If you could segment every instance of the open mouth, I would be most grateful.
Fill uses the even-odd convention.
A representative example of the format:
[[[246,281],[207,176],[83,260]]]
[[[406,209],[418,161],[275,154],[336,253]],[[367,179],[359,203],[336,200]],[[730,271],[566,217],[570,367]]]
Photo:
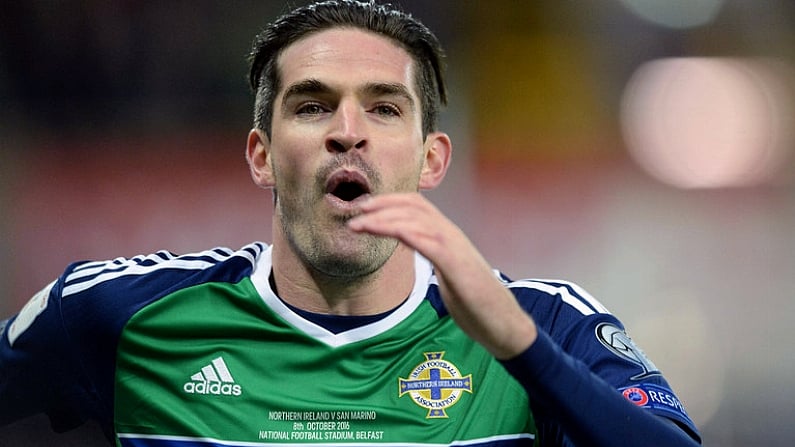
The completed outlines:
[[[351,202],[362,196],[370,193],[370,188],[366,178],[360,173],[353,171],[338,171],[329,178],[326,185],[326,193],[332,195],[345,202]]]

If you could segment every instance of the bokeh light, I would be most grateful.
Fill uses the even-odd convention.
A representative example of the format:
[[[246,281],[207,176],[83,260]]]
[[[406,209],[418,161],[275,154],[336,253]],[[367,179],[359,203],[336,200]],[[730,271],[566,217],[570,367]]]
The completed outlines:
[[[791,154],[793,141],[792,120],[791,70],[776,61],[721,58],[672,58],[647,62],[637,70],[626,87],[622,101],[621,120],[625,141],[634,160],[652,176],[668,184],[683,188],[713,188],[751,186],[771,182]]]
[[[626,7],[638,16],[652,23],[672,28],[688,28],[703,25],[712,21],[719,12],[725,1],[720,0],[620,0]]]

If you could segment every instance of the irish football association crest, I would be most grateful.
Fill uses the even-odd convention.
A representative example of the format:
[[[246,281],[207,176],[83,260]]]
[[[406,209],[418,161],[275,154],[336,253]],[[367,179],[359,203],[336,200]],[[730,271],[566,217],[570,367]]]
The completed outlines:
[[[454,405],[460,399],[464,392],[472,393],[472,378],[471,374],[463,376],[455,365],[443,358],[445,352],[430,352],[424,354],[426,360],[416,366],[407,378],[399,378],[399,398],[408,394],[417,405],[428,410],[427,418],[447,418],[446,409]]]

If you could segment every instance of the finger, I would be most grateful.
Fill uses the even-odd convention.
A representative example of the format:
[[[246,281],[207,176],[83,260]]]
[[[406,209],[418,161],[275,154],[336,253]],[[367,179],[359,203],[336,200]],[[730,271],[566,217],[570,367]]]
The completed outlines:
[[[403,210],[392,208],[360,216],[353,220],[349,221],[349,227],[354,231],[387,237],[396,238],[420,251],[427,251],[428,245],[439,239],[439,234],[432,225],[431,220],[413,210]]]
[[[348,222],[349,227],[354,231],[369,233],[381,236],[394,237],[422,252],[433,248],[430,244],[438,245],[443,242],[445,228],[452,226],[443,215],[433,208],[422,202],[412,198],[400,197],[389,197],[374,203],[368,203],[366,207],[362,207],[363,213]]]
[[[357,231],[377,231],[393,229],[399,229],[406,225],[422,224],[426,220],[432,218],[431,214],[432,210],[419,198],[411,195],[399,194],[391,194],[372,198],[360,206],[361,214],[349,221],[349,227]]]
[[[458,227],[441,214],[438,210],[408,207],[404,209],[400,207],[382,209],[361,217],[361,220],[353,225],[360,231],[387,237],[394,237],[406,245],[416,250],[434,264],[438,270],[446,270],[452,265],[459,263],[458,259],[474,259],[478,257],[474,248]]]

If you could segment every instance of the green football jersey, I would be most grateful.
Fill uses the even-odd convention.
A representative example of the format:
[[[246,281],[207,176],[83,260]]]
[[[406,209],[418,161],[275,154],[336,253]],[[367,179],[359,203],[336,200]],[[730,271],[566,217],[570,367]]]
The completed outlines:
[[[270,251],[260,255],[251,274],[234,283],[209,280],[170,292],[136,312],[124,326],[118,343],[115,386],[115,429],[121,446],[245,446],[275,444],[364,445],[448,445],[455,443],[482,445],[505,442],[509,445],[532,445],[535,431],[525,391],[490,354],[464,334],[449,317],[432,304],[436,287],[429,262],[417,256],[415,289],[399,308],[379,321],[336,335],[296,314],[273,293],[269,284]]]
[[[235,250],[221,248],[179,256],[167,252],[110,261],[76,263],[32,299],[14,318],[0,325],[0,424],[38,412],[47,412],[55,429],[66,430],[93,418],[118,447],[233,447],[317,445],[356,446],[489,446],[570,445],[573,434],[581,445],[590,445],[590,439],[609,439],[619,446],[631,435],[638,445],[658,445],[656,439],[698,438],[697,430],[659,370],[629,338],[619,320],[579,286],[560,280],[510,280],[495,272],[537,324],[539,339],[515,359],[500,363],[458,328],[446,311],[431,264],[417,254],[413,290],[397,309],[341,329],[284,303],[270,287],[271,248],[260,242]],[[670,432],[670,424],[648,416],[645,411],[677,423],[684,431]]]

